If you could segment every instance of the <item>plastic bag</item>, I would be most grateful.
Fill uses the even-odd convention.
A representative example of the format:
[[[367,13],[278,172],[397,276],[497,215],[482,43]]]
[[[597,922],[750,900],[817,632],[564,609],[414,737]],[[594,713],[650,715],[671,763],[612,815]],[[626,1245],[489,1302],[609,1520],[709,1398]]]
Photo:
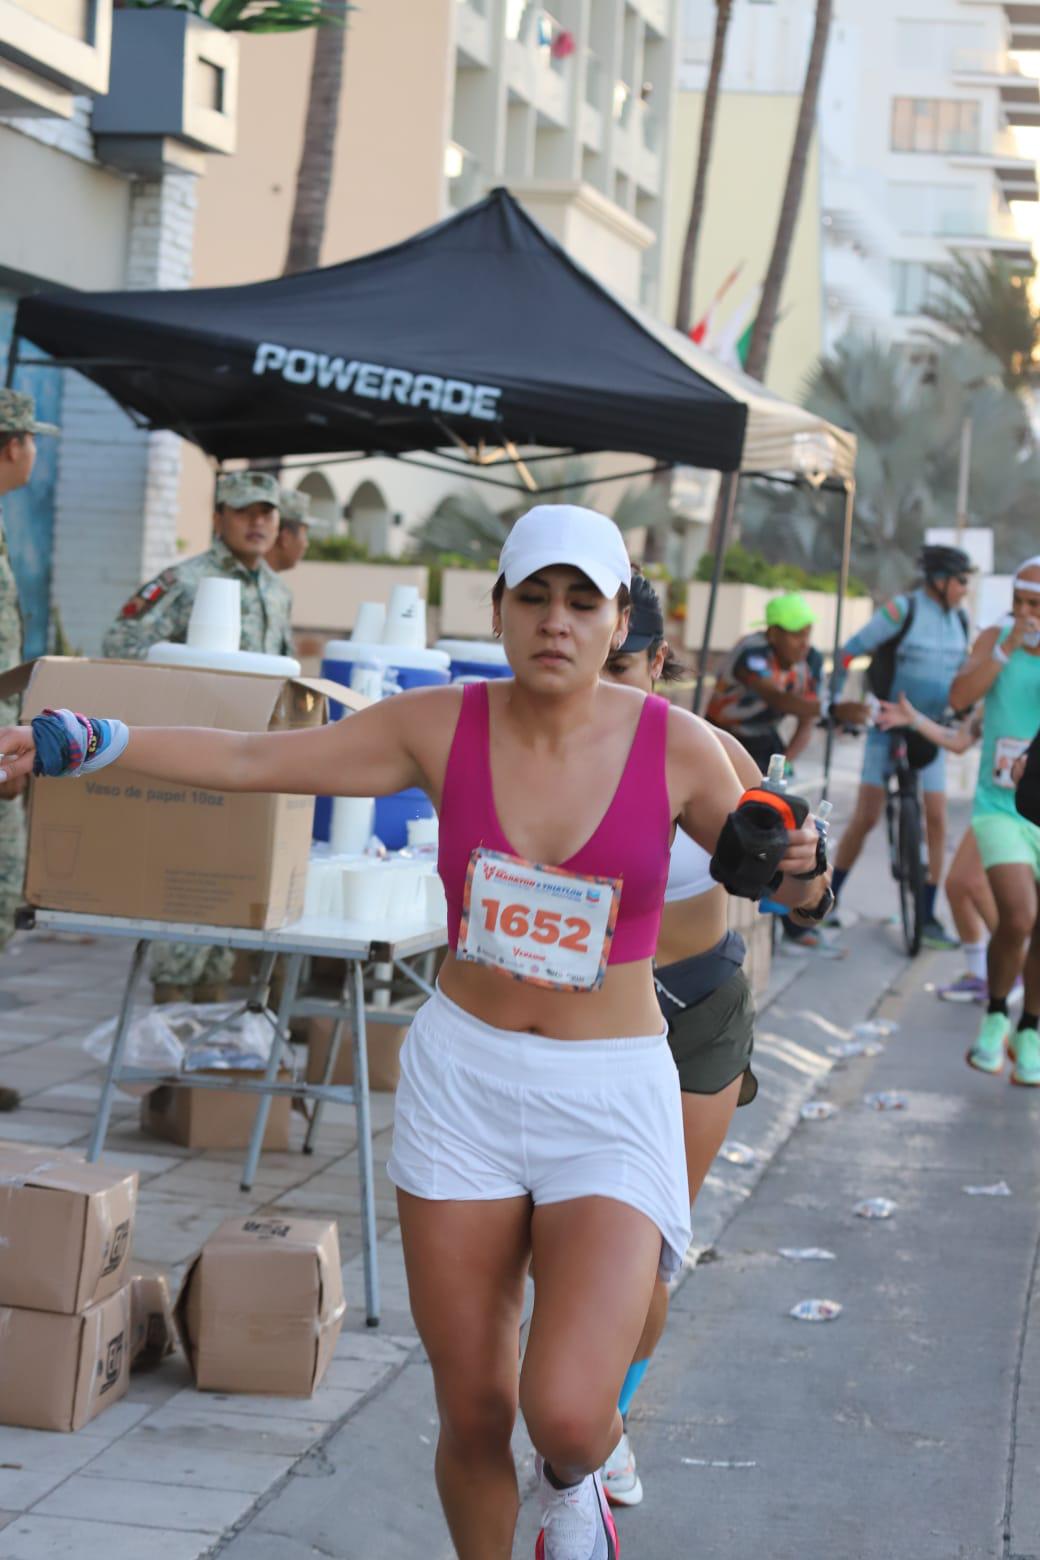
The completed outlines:
[[[832,1300],[812,1298],[801,1301],[790,1310],[789,1315],[795,1320],[810,1322],[823,1322],[835,1320],[841,1313],[843,1308],[840,1303]]]
[[[123,1065],[167,1074],[205,1070],[262,1070],[267,1064],[274,1033],[270,1016],[250,1010],[243,1012],[240,1003],[200,1004],[175,1003],[139,1010],[132,1017],[123,1058]],[[118,1021],[113,1018],[92,1031],[84,1041],[84,1050],[101,1063],[108,1063]]]

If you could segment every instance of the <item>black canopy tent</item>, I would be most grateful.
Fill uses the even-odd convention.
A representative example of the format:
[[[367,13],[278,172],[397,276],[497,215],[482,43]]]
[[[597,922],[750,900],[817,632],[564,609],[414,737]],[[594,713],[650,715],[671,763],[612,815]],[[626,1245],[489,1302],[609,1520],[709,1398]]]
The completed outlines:
[[[716,570],[700,659],[703,683],[723,551],[740,473],[782,474],[843,490],[847,501],[838,626],[847,572],[855,439],[808,412],[781,400],[626,303],[590,275],[502,188],[472,207],[397,245],[339,265],[240,287],[86,294],[65,291],[28,296],[19,303],[8,368],[14,374],[22,339],[45,351],[55,367],[76,368],[109,393],[143,428],[174,430],[220,460],[344,454],[455,464],[488,481],[487,464],[506,456],[529,491],[539,490],[530,468],[543,456],[522,451],[630,452],[654,463],[629,476],[681,464],[723,472]]]

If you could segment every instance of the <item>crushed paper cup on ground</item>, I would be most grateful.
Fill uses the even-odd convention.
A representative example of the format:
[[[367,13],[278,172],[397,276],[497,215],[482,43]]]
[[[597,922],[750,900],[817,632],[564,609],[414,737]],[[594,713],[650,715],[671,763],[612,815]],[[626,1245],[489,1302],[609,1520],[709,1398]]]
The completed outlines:
[[[899,1111],[908,1109],[908,1100],[906,1095],[896,1091],[880,1091],[867,1094],[864,1098],[864,1104],[869,1108],[879,1111]]]
[[[872,1019],[853,1025],[853,1035],[858,1039],[872,1040],[889,1038],[898,1031],[899,1026],[895,1021],[880,1019]]]
[[[793,1306],[788,1314],[794,1319],[807,1322],[825,1322],[835,1320],[844,1309],[840,1303],[832,1300],[813,1298],[804,1300]]]
[[[831,1119],[838,1115],[840,1109],[832,1102],[821,1100],[810,1100],[803,1104],[799,1112],[801,1120],[810,1121],[821,1121]]]
[[[827,1055],[839,1060],[847,1060],[862,1056],[873,1057],[883,1054],[885,1047],[880,1041],[856,1039],[826,1046]]]
[[[995,1183],[984,1185],[966,1185],[962,1189],[966,1195],[996,1197],[1010,1197],[1012,1193],[1011,1189],[1005,1181],[1001,1180]]]
[[[874,1197],[862,1201],[855,1205],[853,1211],[856,1216],[871,1219],[889,1219],[899,1206],[892,1200],[882,1197]]]
[[[782,1258],[792,1261],[830,1261],[835,1260],[835,1254],[825,1248],[811,1247],[804,1248],[779,1248],[778,1253]]]
[[[751,1166],[758,1163],[759,1156],[756,1150],[745,1144],[734,1140],[723,1144],[716,1157],[721,1159],[728,1163],[743,1167]]]
[[[748,1469],[758,1467],[758,1462],[750,1460],[709,1459],[690,1457],[682,1457],[682,1463],[687,1466],[717,1469]]]

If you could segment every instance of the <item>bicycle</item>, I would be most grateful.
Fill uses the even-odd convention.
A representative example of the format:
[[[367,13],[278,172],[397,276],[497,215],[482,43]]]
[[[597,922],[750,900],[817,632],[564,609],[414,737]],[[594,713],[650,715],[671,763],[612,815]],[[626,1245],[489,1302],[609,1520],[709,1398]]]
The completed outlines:
[[[890,733],[893,770],[886,785],[886,820],[891,870],[898,887],[904,943],[909,957],[915,957],[920,950],[924,920],[924,898],[926,872],[923,854],[924,846],[923,813],[918,774],[910,765],[905,731],[897,728]]]

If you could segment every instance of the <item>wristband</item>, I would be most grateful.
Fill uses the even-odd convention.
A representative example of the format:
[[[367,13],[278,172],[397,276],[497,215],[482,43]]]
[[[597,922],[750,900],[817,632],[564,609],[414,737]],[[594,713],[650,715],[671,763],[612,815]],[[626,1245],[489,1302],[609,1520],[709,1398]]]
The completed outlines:
[[[821,922],[832,910],[836,902],[836,898],[830,885],[828,884],[818,903],[812,907],[798,907],[793,913],[804,919],[817,923]]]
[[[86,717],[65,709],[45,711],[31,722],[35,746],[34,775],[48,777],[73,777],[92,773],[116,761],[125,750],[129,740],[129,730],[122,721]]]
[[[1009,657],[1001,644],[995,644],[991,652],[991,659],[1003,666],[1007,665],[1009,661]]]

